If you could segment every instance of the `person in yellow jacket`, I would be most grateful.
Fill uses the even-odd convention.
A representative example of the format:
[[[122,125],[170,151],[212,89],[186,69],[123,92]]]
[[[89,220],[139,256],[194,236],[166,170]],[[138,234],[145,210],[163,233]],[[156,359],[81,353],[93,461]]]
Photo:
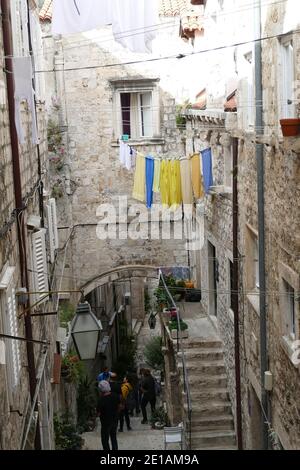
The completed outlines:
[[[120,423],[119,432],[123,432],[124,422],[124,417],[126,422],[127,430],[132,430],[130,423],[130,415],[129,417],[131,403],[132,399],[134,403],[134,392],[133,387],[129,382],[127,377],[125,377],[123,382],[121,386],[122,400],[122,408],[120,411],[119,417]]]

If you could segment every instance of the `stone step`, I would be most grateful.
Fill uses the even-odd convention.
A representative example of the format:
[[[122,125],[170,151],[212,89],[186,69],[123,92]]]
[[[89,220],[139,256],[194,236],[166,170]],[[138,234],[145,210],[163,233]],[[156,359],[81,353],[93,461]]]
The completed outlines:
[[[190,339],[186,339],[182,340],[182,344],[184,345],[184,349],[186,350],[193,349],[197,349],[204,348],[202,349],[215,348],[222,348],[222,342],[219,340],[214,338],[210,339],[203,339],[199,338],[199,339],[194,338],[194,339],[188,338]]]
[[[216,400],[228,400],[229,398],[229,394],[227,388],[203,388],[203,390],[201,389],[193,389],[189,392],[191,392],[192,403],[196,403],[198,402],[200,403],[204,401],[211,400],[215,401]]]
[[[143,325],[142,321],[138,320],[137,321],[133,330],[133,334],[138,335],[139,335],[140,332],[143,326]]]
[[[235,446],[236,444],[236,436],[234,431],[222,431],[208,431],[192,432],[191,438],[192,440],[192,448],[199,445],[200,447],[209,446],[209,447],[214,446],[223,447],[224,445]]]
[[[213,446],[201,446],[196,444],[196,447],[195,445],[193,446],[192,444],[192,450],[196,450],[215,451],[222,451],[220,450],[229,451],[234,451],[238,450],[237,447],[238,446],[231,445]]]
[[[198,372],[199,376],[204,374],[213,375],[221,375],[226,373],[226,369],[225,366],[224,361],[210,361],[206,362],[190,361],[186,361],[186,367],[188,375],[189,375],[194,372]],[[179,371],[183,368],[183,364],[179,362],[178,367]]]
[[[234,423],[233,416],[227,413],[228,414],[221,414],[214,416],[200,417],[196,418],[192,413],[192,432],[203,431],[216,431],[223,430],[234,431]]]
[[[219,401],[213,401],[201,404],[192,404],[192,422],[198,418],[210,416],[217,416],[220,414],[224,414],[228,413],[230,416],[232,412],[230,401],[221,400]],[[187,404],[184,405],[184,409],[187,413]]]
[[[188,380],[190,391],[195,390],[205,390],[205,389],[218,387],[219,388],[227,388],[227,375],[225,374],[216,375],[204,374],[199,375],[194,373],[193,374],[189,373],[188,376]],[[184,375],[180,374],[180,380],[183,384],[183,376]]]
[[[184,352],[184,356],[186,360],[192,360],[196,359],[200,361],[215,360],[222,360],[224,356],[224,353],[222,348],[192,348],[190,349],[189,349]],[[177,353],[178,359],[180,360],[182,355],[181,351]]]

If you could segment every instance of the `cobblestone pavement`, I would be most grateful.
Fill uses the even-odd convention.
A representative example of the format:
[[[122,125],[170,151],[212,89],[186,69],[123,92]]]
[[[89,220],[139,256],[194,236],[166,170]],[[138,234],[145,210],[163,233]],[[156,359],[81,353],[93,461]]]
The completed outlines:
[[[163,431],[151,429],[151,425],[141,425],[141,417],[133,417],[131,420],[132,431],[127,431],[125,425],[122,433],[118,432],[117,436],[119,448],[119,450],[162,450],[164,447]],[[102,450],[100,432],[100,422],[96,431],[90,433],[86,433],[82,436],[85,441],[85,450]]]

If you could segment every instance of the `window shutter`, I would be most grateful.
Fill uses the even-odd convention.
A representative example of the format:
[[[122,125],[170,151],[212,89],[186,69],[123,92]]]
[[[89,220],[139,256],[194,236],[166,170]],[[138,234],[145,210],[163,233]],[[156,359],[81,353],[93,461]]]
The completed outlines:
[[[14,56],[18,57],[22,57],[23,56],[22,35],[22,24],[21,22],[22,18],[20,8],[20,4],[19,0],[11,0],[11,12],[12,28],[13,46]]]
[[[15,336],[19,336],[18,329],[17,313],[15,292],[15,288],[10,288],[7,292],[7,319],[8,335]],[[12,370],[11,368],[11,384],[14,389],[17,386],[19,381],[21,366],[20,349],[19,340],[9,340],[11,344],[10,350]]]
[[[55,259],[55,250],[59,248],[59,241],[58,234],[57,221],[56,200],[53,198],[49,200],[49,205],[47,206],[48,220],[49,243],[50,247],[50,259],[51,263],[54,263]]]
[[[32,234],[33,256],[33,266],[35,285],[35,292],[45,292],[49,290],[48,285],[48,271],[46,254],[45,231],[44,229]],[[37,296],[37,300],[38,300],[46,295],[44,294],[39,295],[41,296]]]

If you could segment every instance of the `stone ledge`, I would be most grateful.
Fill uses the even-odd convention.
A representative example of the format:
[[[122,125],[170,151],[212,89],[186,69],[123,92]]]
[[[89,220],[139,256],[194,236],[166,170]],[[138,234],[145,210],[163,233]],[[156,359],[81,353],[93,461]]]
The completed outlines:
[[[165,143],[165,139],[161,137],[156,137],[158,138],[152,138],[140,140],[136,139],[138,140],[133,139],[124,142],[127,143],[129,145],[134,147],[152,145],[164,145]],[[119,141],[112,141],[111,143],[111,147],[119,147]]]

